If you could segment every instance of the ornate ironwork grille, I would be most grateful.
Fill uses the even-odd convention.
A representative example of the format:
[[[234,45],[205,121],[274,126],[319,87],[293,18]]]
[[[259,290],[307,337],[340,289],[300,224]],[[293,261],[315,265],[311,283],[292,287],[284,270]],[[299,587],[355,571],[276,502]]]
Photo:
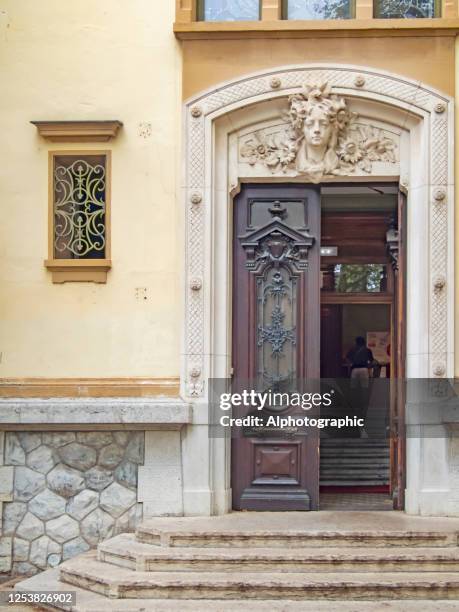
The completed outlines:
[[[296,379],[296,332],[297,288],[297,278],[292,275],[288,267],[280,266],[269,266],[262,276],[257,277],[257,292],[258,310],[257,314],[258,348],[258,356],[257,360],[259,380],[263,388],[268,387],[274,389],[278,389]]]
[[[56,155],[53,159],[53,206],[54,226],[53,242],[54,258],[59,259],[105,259],[106,241],[106,155]]]

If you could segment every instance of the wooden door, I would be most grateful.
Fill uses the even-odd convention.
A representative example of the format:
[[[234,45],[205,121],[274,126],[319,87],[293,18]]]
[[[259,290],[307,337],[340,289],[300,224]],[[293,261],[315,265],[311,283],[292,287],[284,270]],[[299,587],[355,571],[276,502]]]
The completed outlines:
[[[393,373],[391,377],[391,426],[390,431],[391,491],[395,510],[403,510],[404,506],[406,453],[405,434],[405,406],[406,394],[405,390],[406,326],[406,196],[399,192],[396,228],[388,232],[388,249],[391,256],[394,273],[394,304],[392,310],[392,365]]]
[[[319,283],[320,261],[320,188],[285,184],[281,185],[245,185],[234,202],[233,309],[233,391],[254,388],[258,391],[300,392],[307,379],[319,381],[320,326],[320,292]],[[232,431],[232,488],[234,509],[255,510],[318,510],[319,464],[319,438],[317,429],[290,428],[282,431],[275,427],[257,428],[244,427]],[[286,405],[261,411],[265,420],[269,416],[312,416],[301,408]],[[247,416],[248,408],[233,408],[233,416]],[[256,408],[253,413],[260,415]]]

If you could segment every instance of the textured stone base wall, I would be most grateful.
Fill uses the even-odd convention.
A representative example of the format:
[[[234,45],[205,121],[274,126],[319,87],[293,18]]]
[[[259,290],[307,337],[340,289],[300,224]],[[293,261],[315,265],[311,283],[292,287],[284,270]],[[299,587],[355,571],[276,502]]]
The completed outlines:
[[[142,504],[137,502],[138,466],[144,462],[145,432],[105,431],[79,432],[5,432],[4,437],[4,466],[13,466],[13,483],[12,500],[3,503],[2,531],[0,549],[4,562],[11,554],[11,567],[14,574],[29,574],[57,565],[62,561],[96,546],[100,541],[117,533],[133,530],[142,515]]]

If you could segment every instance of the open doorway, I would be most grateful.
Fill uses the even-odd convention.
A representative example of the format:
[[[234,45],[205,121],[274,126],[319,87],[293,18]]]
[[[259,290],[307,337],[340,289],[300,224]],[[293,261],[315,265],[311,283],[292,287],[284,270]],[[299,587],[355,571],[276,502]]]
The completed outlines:
[[[320,439],[320,508],[324,510],[391,510],[393,506],[391,485],[390,396],[389,378],[394,375],[392,359],[395,280],[388,247],[388,236],[397,219],[397,195],[387,188],[374,193],[352,193],[351,188],[330,187],[323,190],[322,202],[321,279],[321,378],[336,379],[341,387],[347,389],[347,410],[364,418],[365,425],[358,429],[324,432]]]

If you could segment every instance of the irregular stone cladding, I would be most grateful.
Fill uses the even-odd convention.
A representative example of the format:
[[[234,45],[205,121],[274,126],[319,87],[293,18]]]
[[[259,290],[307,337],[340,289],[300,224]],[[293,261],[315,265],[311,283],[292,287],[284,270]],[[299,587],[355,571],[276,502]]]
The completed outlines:
[[[5,545],[11,546],[12,574],[32,574],[49,567],[54,567],[63,561],[96,546],[99,542],[120,532],[132,531],[142,517],[142,504],[137,503],[137,486],[138,466],[144,462],[144,432],[105,431],[79,432],[7,432],[5,436],[4,465],[13,466],[14,480],[12,501],[3,503],[3,519],[2,540]]]

